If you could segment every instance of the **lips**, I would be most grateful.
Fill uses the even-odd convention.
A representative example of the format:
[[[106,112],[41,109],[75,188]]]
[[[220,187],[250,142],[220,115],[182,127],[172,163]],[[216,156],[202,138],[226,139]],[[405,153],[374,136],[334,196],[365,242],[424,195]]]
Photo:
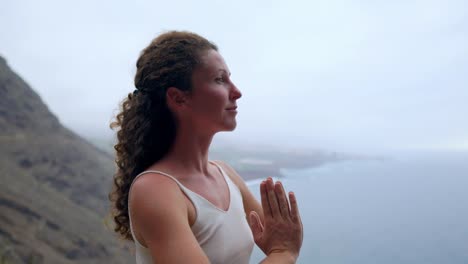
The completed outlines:
[[[237,106],[233,106],[235,107],[230,107],[225,110],[227,110],[232,111],[237,109]]]

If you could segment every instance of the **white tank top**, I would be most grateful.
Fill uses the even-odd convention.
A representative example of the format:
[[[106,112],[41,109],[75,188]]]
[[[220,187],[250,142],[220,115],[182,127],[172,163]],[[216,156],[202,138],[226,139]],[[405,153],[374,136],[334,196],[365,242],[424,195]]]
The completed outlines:
[[[225,173],[218,164],[211,162],[219,168],[227,184],[230,195],[230,203],[227,211],[218,208],[206,199],[182,185],[179,181],[169,174],[159,171],[145,171],[136,176],[133,182],[140,176],[149,173],[155,173],[163,175],[170,178],[175,181],[191,201],[196,211],[196,219],[191,229],[198,242],[212,264],[248,264],[254,244],[253,237],[249,226],[247,222],[243,206],[242,197],[239,189]],[[136,256],[136,264],[150,264],[154,263],[148,249],[141,244],[136,238],[131,225],[131,217],[130,220],[130,227],[132,236],[135,242]]]

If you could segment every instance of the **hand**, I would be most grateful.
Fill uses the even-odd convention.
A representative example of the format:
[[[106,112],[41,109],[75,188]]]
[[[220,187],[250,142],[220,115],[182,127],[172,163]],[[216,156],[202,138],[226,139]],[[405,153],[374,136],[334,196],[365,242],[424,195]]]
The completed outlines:
[[[303,236],[303,228],[299,212],[295,195],[291,191],[289,194],[289,204],[282,184],[278,181],[274,184],[272,179],[270,178],[260,184],[261,199],[264,215],[264,225],[255,211],[250,212],[249,219],[250,226],[256,243],[259,247],[267,256],[273,253],[287,253],[292,255],[292,257],[297,258],[302,244]]]

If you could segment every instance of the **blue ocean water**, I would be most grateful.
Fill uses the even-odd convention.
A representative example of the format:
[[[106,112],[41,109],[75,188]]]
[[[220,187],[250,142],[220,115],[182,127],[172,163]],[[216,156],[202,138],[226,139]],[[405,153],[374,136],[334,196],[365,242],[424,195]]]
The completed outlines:
[[[323,166],[306,170],[295,170],[284,171],[286,176],[282,181],[287,191],[293,190],[298,198],[304,229],[304,241],[298,263],[330,264],[334,263],[359,264],[384,264],[388,263],[429,264],[434,263],[447,264],[468,263],[468,153],[405,153],[393,154],[390,159],[378,160],[359,160],[330,163]],[[263,254],[256,247],[250,263],[257,263],[263,258]],[[251,190],[258,196],[258,183],[249,183]]]

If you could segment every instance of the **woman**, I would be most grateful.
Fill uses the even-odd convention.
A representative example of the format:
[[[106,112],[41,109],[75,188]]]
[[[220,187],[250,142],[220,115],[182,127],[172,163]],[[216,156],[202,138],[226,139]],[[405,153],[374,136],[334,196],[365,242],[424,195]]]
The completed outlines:
[[[229,70],[215,45],[202,37],[193,33],[172,31],[163,34],[154,39],[148,47],[143,50],[138,60],[135,81],[136,90],[122,103],[122,110],[111,127],[118,129],[116,146],[118,171],[114,179],[115,190],[110,195],[115,207],[114,218],[117,232],[125,238],[135,242],[137,263],[248,263],[254,242],[266,253],[265,263],[294,263],[298,256],[302,241],[302,226],[294,194],[289,194],[290,205],[280,181],[275,183],[269,178],[260,184],[262,205],[257,202],[240,176],[227,163],[208,161],[209,146],[216,132],[234,130],[236,126],[236,101],[241,97],[241,93],[231,80]],[[250,228],[245,218],[249,216]]]

